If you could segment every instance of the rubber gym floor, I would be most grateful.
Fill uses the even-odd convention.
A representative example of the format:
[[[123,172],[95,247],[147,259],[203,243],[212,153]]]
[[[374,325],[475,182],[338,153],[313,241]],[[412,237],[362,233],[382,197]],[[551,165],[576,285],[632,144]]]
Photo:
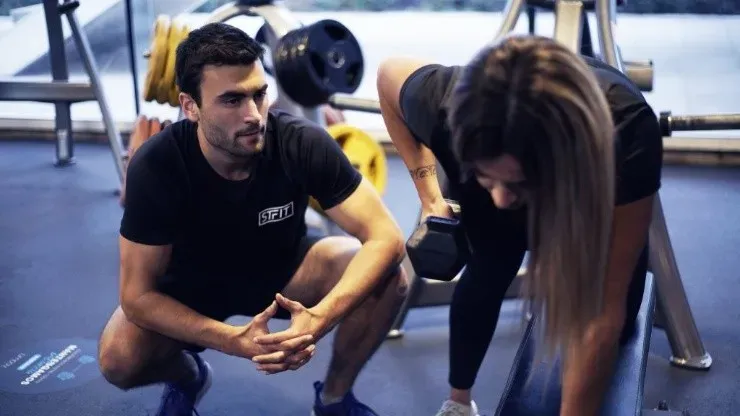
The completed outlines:
[[[19,416],[153,415],[162,389],[158,386],[122,392],[107,384],[95,365],[96,339],[117,302],[118,260],[117,231],[122,211],[113,192],[117,184],[110,153],[103,145],[79,144],[76,149],[77,164],[63,169],[53,167],[54,145],[48,142],[0,142],[0,331],[0,415]],[[653,407],[665,399],[674,410],[687,409],[692,416],[735,415],[740,404],[740,376],[740,345],[738,287],[740,224],[736,207],[740,206],[740,169],[678,166],[665,166],[661,195],[673,245],[687,292],[705,347],[715,360],[709,372],[692,372],[669,365],[670,350],[664,331],[654,329],[645,386],[645,406]],[[355,390],[359,398],[384,415],[433,415],[447,393],[448,307],[411,310],[402,339],[386,341],[358,379]],[[313,398],[312,382],[323,377],[330,353],[331,334],[319,344],[316,357],[300,371],[268,376],[257,373],[250,362],[211,351],[203,353],[215,369],[214,386],[198,408],[201,415],[308,415]],[[491,416],[503,388],[519,338],[518,301],[507,301],[473,394],[483,413]],[[412,184],[399,158],[389,157],[389,187],[384,199],[407,234],[412,230],[418,207]],[[48,374],[42,364],[52,351],[61,354],[54,359],[65,363],[60,374]],[[284,328],[287,323],[278,321],[273,328]],[[248,318],[238,317],[230,322],[243,322]]]

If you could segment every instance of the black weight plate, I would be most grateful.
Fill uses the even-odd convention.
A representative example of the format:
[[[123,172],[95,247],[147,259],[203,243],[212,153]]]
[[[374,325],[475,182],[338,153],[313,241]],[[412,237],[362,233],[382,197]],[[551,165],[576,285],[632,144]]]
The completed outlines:
[[[277,79],[283,91],[295,102],[306,107],[313,107],[321,103],[327,95],[320,83],[313,80],[310,71],[310,58],[306,53],[304,33],[301,28],[290,32],[280,39],[276,53],[273,57],[273,65]]]
[[[310,32],[307,46],[310,54],[318,59],[311,61],[323,63],[322,73],[325,82],[336,92],[351,94],[359,87],[364,71],[364,62],[361,48],[357,40],[347,28],[337,22],[331,21],[325,21],[328,22],[315,28]]]
[[[364,73],[364,62],[360,45],[348,28],[334,20],[327,19],[293,30],[280,39],[273,61],[277,79],[285,93],[295,102],[306,107],[313,107],[327,102],[330,96],[337,93],[351,94],[358,88]]]
[[[255,35],[254,39],[263,46],[266,50],[265,54],[261,60],[265,71],[269,76],[274,76],[274,71],[272,67],[272,60],[270,48],[269,44],[267,43],[267,39],[266,32],[268,29],[264,23],[258,30]]]

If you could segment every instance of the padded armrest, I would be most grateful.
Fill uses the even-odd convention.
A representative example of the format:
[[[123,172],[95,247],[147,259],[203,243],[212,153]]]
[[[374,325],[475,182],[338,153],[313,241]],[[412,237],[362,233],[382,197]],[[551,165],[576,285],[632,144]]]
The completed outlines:
[[[495,414],[501,416],[559,416],[561,396],[560,376],[562,367],[559,358],[549,370],[545,363],[533,363],[536,344],[537,319],[533,318],[528,324],[521,344],[518,350],[504,391]],[[613,379],[606,396],[601,415],[606,416],[633,416],[641,414],[643,399],[643,387],[653,321],[653,313],[655,302],[655,287],[652,273],[647,273],[645,287],[641,308],[637,316],[635,333],[629,341],[621,348]],[[531,373],[531,381],[526,382]]]

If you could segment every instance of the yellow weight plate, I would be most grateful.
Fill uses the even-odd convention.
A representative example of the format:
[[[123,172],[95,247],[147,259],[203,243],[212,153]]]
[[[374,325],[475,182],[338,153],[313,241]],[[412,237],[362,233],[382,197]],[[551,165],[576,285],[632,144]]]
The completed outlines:
[[[164,63],[159,77],[156,82],[157,90],[155,96],[156,103],[164,104],[169,102],[169,93],[167,85],[167,66],[170,54],[171,54],[171,40],[173,36],[177,36],[178,26],[175,21],[171,21],[168,33],[165,53],[164,54]]]
[[[164,15],[158,15],[153,28],[152,39],[149,51],[145,55],[148,59],[148,66],[144,88],[144,100],[148,102],[156,99],[158,94],[158,88],[160,80],[163,74],[166,63],[168,44],[168,40],[170,29],[170,20],[168,16]]]
[[[350,161],[362,174],[366,178],[371,182],[380,195],[384,194],[387,184],[387,161],[385,153],[382,147],[378,142],[365,132],[358,128],[342,123],[337,123],[327,128],[329,134],[337,140]]]
[[[179,91],[176,85],[175,78],[176,73],[175,68],[177,48],[184,39],[188,36],[190,29],[185,23],[180,22],[176,22],[172,24],[168,41],[168,52],[166,64],[162,80],[160,86],[160,92],[161,104],[168,104],[174,107],[179,107],[179,102],[178,98]]]
[[[387,185],[387,160],[383,149],[377,141],[360,129],[343,123],[338,123],[328,127],[327,130],[332,137],[337,141],[350,162],[374,187],[381,196],[384,192]],[[325,215],[318,202],[314,198],[309,198],[309,205],[315,210],[323,215]]]

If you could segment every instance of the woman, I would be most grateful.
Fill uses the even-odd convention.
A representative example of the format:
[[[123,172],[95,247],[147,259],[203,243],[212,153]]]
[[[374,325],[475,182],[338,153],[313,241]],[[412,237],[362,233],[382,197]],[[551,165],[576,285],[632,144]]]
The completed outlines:
[[[654,197],[660,187],[663,147],[657,117],[638,89],[625,75],[600,62],[578,56],[548,37],[512,36],[485,47],[466,66],[446,66],[405,58],[387,59],[379,68],[377,83],[383,117],[391,138],[409,170],[422,204],[422,215],[450,216],[436,177],[437,162],[450,179],[447,196],[459,201],[472,256],[456,287],[450,310],[450,395],[444,402],[437,416],[478,415],[470,392],[495,329],[505,292],[516,275],[526,251],[530,254],[523,295],[544,319],[543,351],[562,354],[563,362],[561,415],[597,415],[620,343],[631,335],[641,302],[647,265],[647,238]]]

